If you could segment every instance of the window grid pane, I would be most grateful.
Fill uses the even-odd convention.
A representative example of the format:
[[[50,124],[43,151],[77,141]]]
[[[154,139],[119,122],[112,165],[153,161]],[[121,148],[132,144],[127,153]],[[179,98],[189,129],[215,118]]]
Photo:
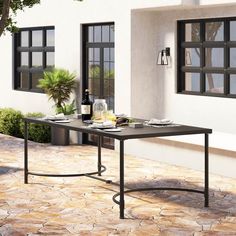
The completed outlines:
[[[236,97],[236,75],[235,71],[236,67],[236,20],[235,16],[230,18],[212,19],[186,20],[178,21],[178,58],[178,71],[177,92],[207,95],[231,97]],[[195,51],[197,47],[199,51]]]
[[[16,60],[15,69],[14,89],[31,90],[37,91],[44,92],[37,88],[39,78],[42,78],[44,70],[47,69],[47,71],[54,68],[55,64],[54,53],[54,27],[40,27],[35,28],[21,29],[18,30],[21,31],[13,36],[16,38],[14,47],[15,49],[15,62]],[[23,50],[18,47],[23,47]]]
[[[207,73],[206,76],[205,82],[206,92],[215,93],[223,93],[224,91],[224,75],[222,74],[211,73]]]

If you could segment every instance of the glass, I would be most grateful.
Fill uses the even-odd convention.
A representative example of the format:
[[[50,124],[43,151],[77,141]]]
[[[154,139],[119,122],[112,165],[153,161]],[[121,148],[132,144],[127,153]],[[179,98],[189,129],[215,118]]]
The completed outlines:
[[[21,34],[21,47],[29,47],[29,32],[27,31],[22,31]]]
[[[19,87],[23,89],[28,89],[29,87],[29,73],[27,72],[20,72],[20,79],[19,83],[20,81]]]
[[[224,75],[222,74],[211,73],[207,73],[206,76],[205,84],[206,88],[206,92],[215,93],[223,93],[224,91]]]
[[[109,28],[111,28],[107,25],[103,25],[105,26],[102,26],[102,42],[109,42]]]
[[[88,51],[89,59],[90,62],[93,61],[94,58],[93,57],[94,52],[93,54],[93,48],[89,48],[89,53]]]
[[[110,54],[109,48],[104,48],[104,61],[109,61],[110,59],[109,53]]]
[[[200,23],[188,23],[186,24],[185,25],[185,41],[195,42],[199,42],[200,40]]]
[[[94,61],[100,61],[100,48],[94,48]]]
[[[212,22],[206,23],[205,27],[206,29],[205,33],[206,37],[206,41],[223,41],[224,39],[224,23],[221,21],[217,22]]]
[[[54,30],[47,30],[46,33],[46,46],[54,46],[55,44],[55,39]]]
[[[106,120],[106,116],[107,108],[106,100],[104,99],[95,99],[95,101],[93,105],[93,120],[96,122],[102,122]]]
[[[32,52],[32,66],[35,67],[42,67],[43,65],[43,61],[42,63],[43,56],[42,52]]]
[[[236,67],[236,48],[230,48],[230,67]]]
[[[110,95],[110,86],[109,79],[104,79],[104,96],[106,97]]]
[[[98,63],[89,63],[89,78],[101,79],[100,78],[100,67]]]
[[[116,26],[112,25],[110,27],[110,42],[114,42],[114,37],[115,27]]]
[[[110,48],[110,61],[113,61],[114,63],[114,48]]]
[[[94,26],[94,42],[101,42],[101,26]]]
[[[186,73],[185,74],[185,91],[189,91],[200,92],[200,73],[194,73],[188,72]]]
[[[21,67],[29,67],[29,56],[28,52],[21,52]]]
[[[99,97],[101,93],[100,87],[100,85],[101,87],[100,82],[101,84],[100,79],[93,79],[93,88],[92,92],[93,90],[93,94],[95,97]]]
[[[46,66],[49,67],[54,67],[55,65],[54,52],[47,52],[46,55]]]
[[[88,29],[88,42],[93,42],[94,41],[93,38],[93,26],[89,26]]]
[[[37,86],[40,78],[41,80],[43,77],[43,73],[32,73],[32,89],[39,89]]]
[[[205,62],[207,67],[224,67],[224,49],[222,48],[206,48],[205,51],[206,55],[205,55],[206,57]]]
[[[230,41],[236,41],[236,21],[230,21]]]
[[[232,94],[236,95],[236,74],[231,74],[230,77],[230,94]]]
[[[185,66],[192,66],[199,67],[200,65],[200,49],[198,48],[186,48],[185,51]]]
[[[35,47],[42,47],[43,45],[43,31],[41,30],[34,30],[36,31],[32,31],[32,46]]]

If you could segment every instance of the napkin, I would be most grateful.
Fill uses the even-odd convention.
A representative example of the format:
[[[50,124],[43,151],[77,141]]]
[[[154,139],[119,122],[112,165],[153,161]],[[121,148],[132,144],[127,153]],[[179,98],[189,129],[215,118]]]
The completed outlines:
[[[172,120],[168,119],[160,119],[162,120],[159,119],[153,118],[151,119],[145,123],[152,125],[164,125],[171,124],[174,122]]]

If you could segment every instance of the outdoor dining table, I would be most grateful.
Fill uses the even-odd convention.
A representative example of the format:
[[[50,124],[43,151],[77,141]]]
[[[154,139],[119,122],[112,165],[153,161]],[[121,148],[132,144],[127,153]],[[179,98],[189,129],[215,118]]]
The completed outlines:
[[[111,184],[114,182],[99,177],[107,168],[102,164],[101,155],[101,145],[102,137],[106,137],[113,138],[119,141],[119,191],[113,197],[113,201],[119,205],[120,215],[120,219],[124,219],[125,202],[124,195],[127,193],[138,191],[163,190],[183,191],[199,193],[204,195],[204,206],[208,208],[209,202],[209,156],[208,151],[209,147],[209,134],[213,132],[211,129],[177,124],[173,124],[154,127],[152,126],[145,126],[142,128],[137,128],[125,127],[119,132],[109,132],[99,129],[92,129],[89,125],[84,123],[79,119],[74,119],[67,123],[59,123],[39,118],[28,118],[24,118],[24,183],[28,185],[28,176],[31,175],[53,177],[67,177],[84,176],[91,177]],[[125,175],[124,164],[125,160],[124,151],[124,141],[131,139],[136,139],[171,136],[186,135],[192,135],[195,134],[204,134],[204,186],[203,190],[195,189],[171,187],[161,187],[155,186],[152,188],[138,188],[125,190],[125,183],[124,179]],[[97,171],[88,173],[70,174],[52,174],[31,172],[28,168],[28,127],[30,123],[34,123],[48,125],[51,127],[57,127],[84,133],[96,135],[98,136],[98,150]],[[117,199],[119,195],[119,201]]]

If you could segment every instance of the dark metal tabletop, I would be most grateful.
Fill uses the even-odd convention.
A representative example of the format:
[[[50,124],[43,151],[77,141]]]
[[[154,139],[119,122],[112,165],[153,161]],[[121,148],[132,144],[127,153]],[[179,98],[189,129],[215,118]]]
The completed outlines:
[[[29,123],[47,124],[53,127],[59,127],[67,129],[86,133],[95,134],[108,137],[114,138],[120,140],[143,138],[156,137],[171,136],[182,135],[212,133],[212,129],[192,126],[182,125],[175,125],[175,124],[168,126],[161,126],[155,127],[149,126],[145,126],[142,128],[131,128],[127,126],[123,126],[121,132],[108,132],[103,130],[90,128],[88,124],[84,123],[79,119],[72,119],[71,122],[65,123],[59,123],[38,118],[24,118],[25,121]]]

